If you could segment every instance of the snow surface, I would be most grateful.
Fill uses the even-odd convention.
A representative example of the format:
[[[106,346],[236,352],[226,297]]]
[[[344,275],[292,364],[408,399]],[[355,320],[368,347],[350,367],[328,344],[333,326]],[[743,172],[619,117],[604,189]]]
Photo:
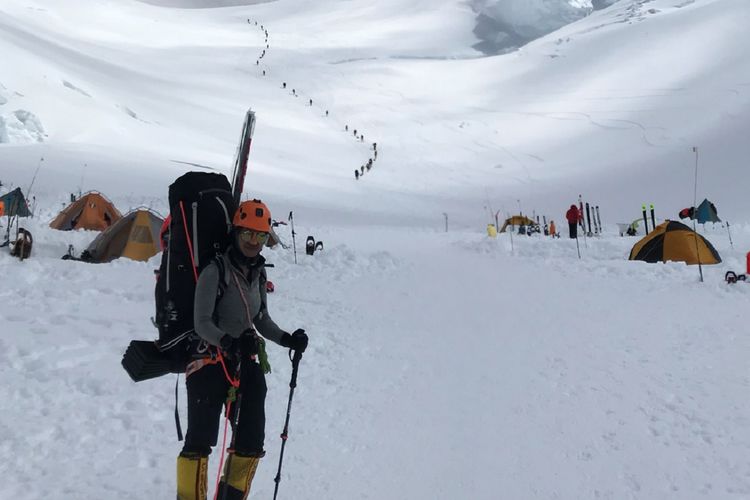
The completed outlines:
[[[145,499],[174,497],[174,460],[180,448],[173,429],[173,377],[133,384],[118,364],[130,338],[153,339],[153,273],[158,257],[145,264],[122,259],[103,266],[60,260],[70,243],[80,251],[96,236],[90,232],[63,233],[46,226],[74,192],[96,189],[106,194],[122,212],[142,204],[165,213],[167,185],[183,172],[197,168],[229,173],[244,111],[252,106],[258,117],[245,195],[264,199],[278,219],[293,209],[298,240],[310,234],[325,242],[325,251],[312,257],[280,249],[266,251],[276,289],[268,307],[283,329],[306,328],[312,341],[301,365],[279,498],[310,499],[750,499],[750,421],[747,320],[748,284],[725,285],[724,271],[744,271],[750,236],[746,188],[750,105],[750,47],[745,42],[750,10],[747,0],[622,0],[505,56],[483,57],[475,48],[476,12],[461,0],[282,0],[211,9],[206,2],[110,0],[7,0],[0,4],[0,116],[25,109],[44,141],[0,145],[0,189],[30,188],[35,217],[21,222],[35,238],[33,257],[21,263],[0,251],[0,401],[1,499]],[[712,199],[733,232],[719,224],[700,229],[722,254],[723,264],[704,267],[705,283],[699,283],[697,268],[675,263],[652,265],[625,260],[635,239],[618,237],[616,223],[637,219],[642,203],[654,203],[660,220],[693,203],[694,146],[698,146],[698,197]],[[554,219],[564,233],[563,212],[579,195],[600,206],[606,234],[580,241],[581,259],[572,240],[502,235],[494,241],[483,233],[491,213],[534,212]],[[291,368],[283,350],[271,347],[266,449],[250,498],[272,497]],[[370,142],[379,143],[375,167],[357,182],[352,171],[372,157]],[[215,451],[209,469],[214,478],[219,458]]]

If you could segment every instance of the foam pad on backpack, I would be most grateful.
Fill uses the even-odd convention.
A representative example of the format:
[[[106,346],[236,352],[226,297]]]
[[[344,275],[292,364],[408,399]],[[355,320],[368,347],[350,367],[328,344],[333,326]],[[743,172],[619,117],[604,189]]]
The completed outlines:
[[[172,364],[168,356],[161,352],[153,341],[132,340],[123,355],[122,366],[134,382],[137,382],[159,377],[167,374],[171,372]]]

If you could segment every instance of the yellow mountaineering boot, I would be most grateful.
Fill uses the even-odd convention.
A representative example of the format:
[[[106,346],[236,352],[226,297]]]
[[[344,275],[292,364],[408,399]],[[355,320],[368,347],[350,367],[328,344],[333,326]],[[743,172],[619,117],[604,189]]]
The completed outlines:
[[[185,455],[180,454],[177,460],[177,500],[207,500],[207,474],[208,456],[191,455]]]
[[[261,457],[256,455],[252,456],[244,456],[231,451],[228,454],[223,474],[220,481],[218,497],[220,499],[226,498],[226,500],[244,500],[248,498],[252,481],[258,466]]]

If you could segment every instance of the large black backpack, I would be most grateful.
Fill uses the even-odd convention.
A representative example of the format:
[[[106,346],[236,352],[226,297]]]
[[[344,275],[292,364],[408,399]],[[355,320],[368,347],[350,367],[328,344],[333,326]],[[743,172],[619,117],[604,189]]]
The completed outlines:
[[[188,172],[177,179],[169,188],[170,223],[163,237],[166,245],[158,272],[155,293],[156,312],[154,322],[159,331],[158,349],[170,359],[172,372],[179,373],[184,372],[188,360],[191,341],[195,339],[193,311],[196,282],[201,271],[218,255],[223,253],[231,242],[232,218],[236,210],[229,181],[221,174],[198,172]]]

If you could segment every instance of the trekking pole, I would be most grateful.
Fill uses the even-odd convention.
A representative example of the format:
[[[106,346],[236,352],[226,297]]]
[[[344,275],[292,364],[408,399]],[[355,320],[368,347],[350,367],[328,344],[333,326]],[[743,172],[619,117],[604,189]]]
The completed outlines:
[[[302,352],[295,349],[292,360],[292,373],[290,383],[290,391],[284,428],[281,435],[282,442],[278,468],[277,474],[275,478],[274,500],[276,500],[280,482],[281,480],[281,472],[285,446],[288,436],[288,428],[290,417],[293,396],[296,385],[297,376],[299,364],[302,357]]]
[[[576,235],[576,243],[577,249],[579,260],[581,259],[580,247],[579,244],[578,238]]]
[[[290,222],[291,226],[291,231],[293,243],[294,257],[294,261],[296,265],[297,263],[296,245],[296,241],[295,239],[296,233],[294,229],[293,216],[293,211],[290,211],[288,218]]]
[[[241,388],[239,383],[235,384],[232,380],[227,380],[231,383],[228,395],[228,404],[226,410],[227,414],[225,424],[224,437],[217,476],[214,496],[214,500],[217,500],[220,487],[220,480],[224,459],[224,455],[226,448],[226,439],[227,423],[230,417],[232,406],[234,406],[234,414],[232,415],[232,435],[230,441],[230,449],[234,451],[235,447],[236,437],[239,426],[240,412],[242,396]],[[242,360],[240,355],[240,360],[235,370],[235,381],[239,382],[241,378]],[[228,489],[225,484],[220,500],[227,500]],[[232,458],[231,454],[227,459],[228,463]],[[222,358],[221,363],[225,363]]]

